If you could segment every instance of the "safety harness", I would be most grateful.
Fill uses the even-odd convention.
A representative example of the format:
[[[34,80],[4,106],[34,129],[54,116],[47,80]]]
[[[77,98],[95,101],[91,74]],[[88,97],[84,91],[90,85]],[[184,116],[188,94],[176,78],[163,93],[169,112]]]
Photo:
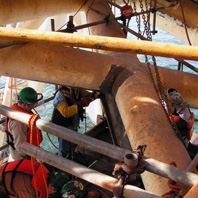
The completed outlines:
[[[13,136],[8,130],[8,124],[9,120],[13,120],[12,118],[8,118],[7,116],[6,120],[5,125],[6,136],[7,142],[15,151],[14,140]],[[41,131],[35,128],[32,130],[34,130],[33,132],[34,136],[33,134],[33,139],[32,144],[36,146],[38,146],[38,143],[36,138],[37,136],[36,134],[40,135],[39,136],[39,142],[42,142],[42,138],[43,139]],[[16,110],[17,110],[21,112],[27,113],[27,114],[31,115],[34,113],[29,113],[22,109],[17,106],[16,105],[16,104],[13,105],[9,107]],[[30,143],[30,128],[28,128],[27,131],[27,142]]]
[[[8,195],[10,195],[15,196],[11,194],[10,193],[7,188],[5,181],[5,177],[6,173],[11,172],[12,172],[10,186],[13,191],[13,182],[17,172],[19,172],[27,174],[33,176],[33,171],[31,165],[31,161],[29,160],[15,160],[17,161],[7,163],[2,167],[0,171],[2,174],[2,183]],[[35,178],[37,182],[37,189],[40,194],[39,198],[46,198],[47,195],[46,190],[44,179],[42,179],[42,173],[41,166],[39,162],[34,161],[33,163],[35,171]],[[49,173],[48,169],[44,166],[43,166],[45,181],[47,178],[47,176]],[[33,178],[31,184],[33,188],[35,188],[33,180]]]

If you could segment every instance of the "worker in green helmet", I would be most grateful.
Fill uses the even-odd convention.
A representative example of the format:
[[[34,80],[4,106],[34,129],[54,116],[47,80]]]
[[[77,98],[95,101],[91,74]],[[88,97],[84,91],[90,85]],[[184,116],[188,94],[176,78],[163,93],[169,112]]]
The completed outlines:
[[[29,127],[25,124],[11,118],[6,118],[6,122],[5,126],[6,132],[7,142],[9,145],[10,150],[9,161],[12,161],[22,159],[28,159],[29,157],[22,153],[20,153],[19,149],[22,143],[26,142],[30,143],[30,132],[31,134]],[[33,114],[32,109],[36,106],[39,101],[43,99],[43,95],[41,93],[37,93],[33,88],[29,87],[25,87],[20,91],[18,95],[18,99],[17,103],[10,106],[13,109],[29,114]],[[34,128],[32,133],[33,135],[32,136],[31,143],[36,146],[39,146],[42,140],[42,135],[41,131],[35,128]],[[39,138],[37,140],[37,134]]]

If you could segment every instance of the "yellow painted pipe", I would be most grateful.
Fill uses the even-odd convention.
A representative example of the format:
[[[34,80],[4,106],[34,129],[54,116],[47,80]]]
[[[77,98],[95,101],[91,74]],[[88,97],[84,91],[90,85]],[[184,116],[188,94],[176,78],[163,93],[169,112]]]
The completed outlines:
[[[105,50],[121,52],[130,53],[150,55],[157,56],[161,56],[180,59],[198,60],[198,47],[194,46],[188,46],[175,44],[171,44],[156,42],[145,41],[128,39],[110,37],[98,36],[79,35],[67,33],[49,32],[45,31],[21,29],[9,28],[0,27],[0,38],[4,39],[17,40],[27,42],[35,42],[48,44],[68,46],[76,47],[80,47]]]

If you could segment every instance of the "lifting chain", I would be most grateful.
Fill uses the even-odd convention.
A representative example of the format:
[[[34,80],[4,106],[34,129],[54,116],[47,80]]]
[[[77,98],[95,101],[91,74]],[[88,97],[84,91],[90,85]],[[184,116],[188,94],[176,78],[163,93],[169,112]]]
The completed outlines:
[[[140,16],[136,15],[136,19],[138,31],[138,34],[142,35],[141,34],[140,21]],[[133,2],[134,12],[137,13],[137,8],[135,2],[136,1]]]
[[[178,137],[182,142],[185,145],[184,141],[172,116],[171,114],[170,118],[166,110],[166,103],[168,106],[167,97],[164,91],[158,69],[155,58],[153,55],[152,58],[153,64],[156,76],[157,84],[155,81],[154,77],[152,73],[151,66],[149,62],[148,57],[149,56],[145,55],[145,61],[147,64],[150,76],[152,80],[153,85],[156,92],[159,100],[162,106],[168,120],[168,121],[172,128],[175,132]],[[152,41],[152,37],[150,29],[150,23],[146,18],[145,14],[142,14],[143,21],[144,25],[144,31],[146,31],[147,39],[150,41]],[[141,12],[144,12],[142,0],[139,0],[140,4]],[[147,0],[145,0],[145,5],[147,11],[148,9],[148,7]],[[149,12],[147,12],[147,13],[147,19],[150,19],[148,18]],[[139,22],[138,27],[140,27],[140,21],[137,22]]]

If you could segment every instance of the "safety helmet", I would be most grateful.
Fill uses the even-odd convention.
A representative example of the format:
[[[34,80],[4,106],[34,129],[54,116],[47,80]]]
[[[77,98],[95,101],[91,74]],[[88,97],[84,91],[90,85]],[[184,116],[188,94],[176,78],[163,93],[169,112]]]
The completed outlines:
[[[76,180],[72,180],[72,181],[67,182],[69,183],[64,184],[61,190],[61,197],[64,198],[81,198],[85,197],[86,193],[87,193],[85,187],[83,183]]]
[[[41,93],[37,93],[33,88],[29,87],[26,87],[22,89],[17,96],[18,96],[18,101],[19,101],[32,105],[30,104],[35,104],[42,99],[43,99],[43,95]],[[38,97],[39,95],[39,99]]]

